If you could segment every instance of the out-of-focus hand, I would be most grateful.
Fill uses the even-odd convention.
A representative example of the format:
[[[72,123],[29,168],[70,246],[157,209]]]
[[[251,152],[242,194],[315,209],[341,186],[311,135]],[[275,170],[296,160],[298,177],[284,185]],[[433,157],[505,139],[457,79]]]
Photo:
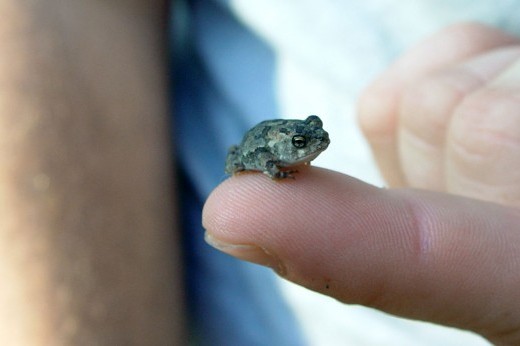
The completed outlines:
[[[359,105],[360,124],[373,149],[377,161],[384,176],[391,187],[413,187],[452,193],[486,200],[508,205],[520,206],[520,40],[499,30],[476,24],[463,24],[448,28],[413,48],[385,72],[363,93]]]

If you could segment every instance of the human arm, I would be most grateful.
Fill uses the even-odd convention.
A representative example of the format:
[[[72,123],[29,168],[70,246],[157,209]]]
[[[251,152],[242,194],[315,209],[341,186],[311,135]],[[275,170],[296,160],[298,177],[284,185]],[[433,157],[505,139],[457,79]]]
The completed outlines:
[[[0,271],[2,279],[0,286],[0,344],[25,345],[78,344],[177,344],[182,341],[183,314],[178,245],[174,231],[176,221],[171,189],[172,177],[168,136],[165,45],[166,1],[30,1],[0,0],[0,48]]]

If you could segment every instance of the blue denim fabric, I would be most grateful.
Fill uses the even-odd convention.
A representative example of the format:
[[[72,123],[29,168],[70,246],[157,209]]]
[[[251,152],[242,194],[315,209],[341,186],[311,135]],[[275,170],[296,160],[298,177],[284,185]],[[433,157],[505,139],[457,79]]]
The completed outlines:
[[[201,221],[201,211],[203,203],[210,191],[224,179],[224,163],[228,146],[237,142],[250,126],[263,119],[277,116],[273,90],[274,58],[272,53],[262,42],[239,23],[226,8],[226,2],[192,1],[184,7],[175,6],[173,21],[174,101],[174,139],[182,178],[179,184],[185,250],[188,299],[191,315],[193,342],[202,345],[287,345],[296,346],[305,344],[295,319],[277,290],[274,274],[271,270],[238,260],[213,249],[204,242]]]

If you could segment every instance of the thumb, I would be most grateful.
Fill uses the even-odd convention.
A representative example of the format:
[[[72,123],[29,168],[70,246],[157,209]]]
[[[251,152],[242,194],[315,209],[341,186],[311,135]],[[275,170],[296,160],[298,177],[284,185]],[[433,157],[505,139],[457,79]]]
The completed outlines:
[[[332,171],[312,167],[302,169],[295,180],[272,181],[260,174],[243,174],[225,181],[209,197],[202,213],[207,242],[219,249],[240,258],[272,267],[282,276],[294,282],[347,303],[362,304],[394,314],[473,330],[495,342],[520,344],[520,211],[480,201],[416,190],[387,190],[374,187],[352,178]]]

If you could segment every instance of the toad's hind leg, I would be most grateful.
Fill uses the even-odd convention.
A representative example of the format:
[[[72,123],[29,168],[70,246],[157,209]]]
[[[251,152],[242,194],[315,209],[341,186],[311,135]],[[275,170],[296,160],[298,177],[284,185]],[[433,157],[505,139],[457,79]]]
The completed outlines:
[[[225,169],[225,173],[231,175],[238,172],[243,171],[245,168],[243,164],[240,159],[241,153],[240,148],[236,145],[234,145],[230,147],[230,148],[227,155]]]

